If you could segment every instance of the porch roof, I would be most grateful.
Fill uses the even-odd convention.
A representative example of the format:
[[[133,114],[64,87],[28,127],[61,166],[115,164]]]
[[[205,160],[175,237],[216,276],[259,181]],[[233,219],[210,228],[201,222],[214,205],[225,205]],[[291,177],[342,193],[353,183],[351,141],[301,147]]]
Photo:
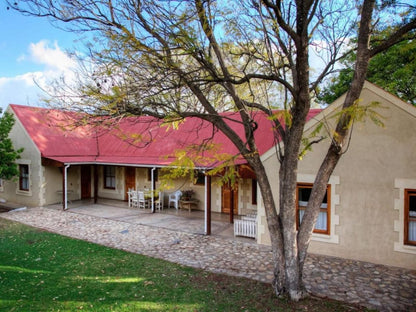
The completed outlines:
[[[25,106],[10,104],[11,108],[39,150],[42,156],[65,164],[85,163],[130,165],[143,166],[169,166],[177,157],[177,152],[193,146],[199,147],[213,138],[212,150],[198,151],[199,160],[195,165],[199,167],[216,167],[223,159],[218,155],[238,155],[238,150],[225,135],[217,130],[208,122],[195,117],[186,118],[176,129],[152,117],[147,116],[135,117],[127,117],[117,121],[102,120],[98,123],[90,122],[94,120],[89,118],[86,122],[82,119],[86,115],[60,110]],[[272,128],[272,123],[263,112],[253,112],[252,117],[257,123],[258,127],[254,134],[259,152],[262,155],[276,143]],[[227,123],[240,137],[244,139],[244,131],[239,114],[235,113],[223,113]],[[312,109],[309,114],[309,119],[319,113],[321,109]],[[247,163],[241,156],[236,159],[237,164]]]

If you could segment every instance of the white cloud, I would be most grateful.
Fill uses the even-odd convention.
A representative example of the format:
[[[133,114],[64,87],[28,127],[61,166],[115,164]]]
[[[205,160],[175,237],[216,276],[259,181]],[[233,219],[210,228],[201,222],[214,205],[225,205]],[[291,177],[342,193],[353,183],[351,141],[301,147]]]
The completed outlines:
[[[39,104],[38,98],[42,91],[39,87],[35,84],[36,76],[43,74],[41,73],[26,73],[28,74],[20,75],[15,77],[9,78],[0,77],[0,106],[4,110],[8,104],[12,104],[37,105]]]
[[[77,64],[75,60],[63,52],[56,41],[51,47],[48,41],[44,40],[35,43],[31,43],[28,48],[28,54],[19,56],[17,62],[24,63],[29,62],[41,65],[40,70],[27,73],[13,77],[0,77],[0,107],[4,109],[11,103],[37,106],[41,105],[39,96],[46,96],[43,90],[49,90],[52,82],[62,77],[68,82],[73,81],[75,76],[74,72]]]
[[[76,64],[75,60],[71,59],[65,52],[61,50],[56,41],[54,42],[52,47],[49,46],[49,42],[45,40],[42,40],[37,43],[31,43],[29,47],[30,57],[33,62],[44,65],[48,68],[54,70],[65,71],[69,69],[74,68]]]

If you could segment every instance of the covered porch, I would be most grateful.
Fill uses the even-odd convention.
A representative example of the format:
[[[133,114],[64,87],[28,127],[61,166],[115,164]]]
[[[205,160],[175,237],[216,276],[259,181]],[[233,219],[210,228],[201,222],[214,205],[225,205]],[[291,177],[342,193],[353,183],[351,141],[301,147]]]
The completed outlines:
[[[76,200],[68,203],[67,212],[120,221],[129,224],[138,224],[167,229],[182,232],[200,235],[206,235],[205,222],[205,212],[200,210],[194,210],[190,211],[187,209],[164,208],[156,213],[152,213],[151,209],[141,209],[129,207],[128,202],[119,200],[107,199],[103,199],[99,198],[95,203],[93,199],[81,200]],[[235,240],[245,242],[256,243],[255,239],[239,236],[234,236],[234,225],[230,223],[230,215],[217,212],[211,212],[211,235]],[[60,204],[48,205],[48,208],[62,210],[62,205]]]

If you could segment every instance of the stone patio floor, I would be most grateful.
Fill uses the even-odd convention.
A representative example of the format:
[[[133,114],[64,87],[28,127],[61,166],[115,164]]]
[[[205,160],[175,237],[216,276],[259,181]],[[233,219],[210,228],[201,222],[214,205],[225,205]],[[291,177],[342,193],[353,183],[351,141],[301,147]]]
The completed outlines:
[[[218,273],[250,278],[270,283],[273,277],[273,267],[270,247],[256,244],[250,239],[235,239],[230,231],[230,225],[220,221],[213,220],[213,236],[203,236],[203,220],[196,218],[192,219],[192,215],[173,215],[165,212],[155,214],[137,213],[137,210],[100,204],[83,204],[78,207],[74,206],[66,211],[62,211],[57,205],[44,208],[32,208],[0,214],[1,217],[44,229],[55,233],[112,247]],[[305,264],[304,279],[308,291],[319,297],[327,297],[381,311],[416,311],[416,271],[384,266],[363,262],[310,254]],[[173,225],[178,228],[172,230]]]

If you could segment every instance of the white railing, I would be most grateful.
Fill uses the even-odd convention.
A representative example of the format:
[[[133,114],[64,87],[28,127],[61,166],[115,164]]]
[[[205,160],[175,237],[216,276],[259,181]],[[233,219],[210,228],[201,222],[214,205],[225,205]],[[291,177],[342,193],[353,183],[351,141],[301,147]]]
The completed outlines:
[[[256,218],[248,217],[243,217],[242,219],[238,219],[234,220],[234,235],[237,236],[242,236],[256,238],[257,230],[257,223]]]

